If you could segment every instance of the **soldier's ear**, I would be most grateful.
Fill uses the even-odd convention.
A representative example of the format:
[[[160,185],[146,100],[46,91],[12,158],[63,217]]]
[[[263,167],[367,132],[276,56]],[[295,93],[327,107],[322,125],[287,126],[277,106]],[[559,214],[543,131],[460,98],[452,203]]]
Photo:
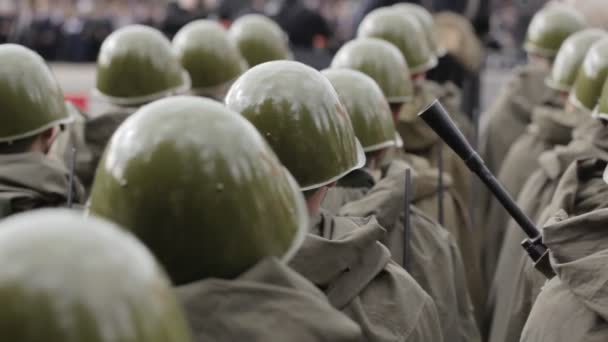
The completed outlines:
[[[41,150],[46,154],[50,149],[52,145],[61,131],[61,130],[58,126],[54,126],[44,131],[39,135],[38,142]]]

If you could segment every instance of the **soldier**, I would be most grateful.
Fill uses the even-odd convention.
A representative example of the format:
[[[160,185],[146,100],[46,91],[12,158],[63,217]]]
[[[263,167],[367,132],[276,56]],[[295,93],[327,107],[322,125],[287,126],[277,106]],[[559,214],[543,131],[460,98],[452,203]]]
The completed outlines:
[[[229,38],[225,29],[218,23],[207,20],[198,20],[187,25],[178,32],[173,40],[173,46],[183,66],[189,73],[192,85],[191,93],[198,96],[203,96],[222,100],[231,85],[247,68],[247,64],[237,48]]]
[[[248,71],[233,85],[226,98],[227,107],[241,113],[254,124],[297,180],[306,198],[312,222],[306,241],[290,264],[300,273],[324,290],[331,303],[361,325],[366,341],[383,341],[400,339],[404,341],[442,341],[435,304],[406,271],[390,260],[390,252],[378,241],[386,233],[374,218],[356,219],[335,216],[321,209],[322,200],[330,187],[347,174],[363,166],[365,162],[364,151],[355,136],[349,117],[328,80],[315,70],[298,62],[280,61],[256,66]]]
[[[448,104],[449,110],[457,116],[456,121],[463,127],[467,126],[465,117],[459,114],[459,103],[454,103],[453,98],[447,99],[432,88],[438,85],[424,79],[427,72],[437,65],[437,56],[433,54],[427,42],[427,37],[415,16],[402,8],[396,8],[381,8],[373,11],[364,18],[357,32],[357,37],[373,37],[385,40],[399,48],[408,64],[414,85],[414,97],[412,101],[405,104],[401,111],[397,125],[397,129],[404,140],[404,149],[429,161],[433,167],[437,167],[439,155],[440,139],[423,121],[418,119],[416,114],[435,99],[438,98]],[[449,150],[441,154],[445,170],[453,177],[454,185],[460,197],[467,203],[469,196],[468,170],[459,158]]]
[[[232,25],[229,30],[230,38],[233,40],[250,67],[269,61],[291,59],[291,54],[289,47],[289,39],[286,33],[281,29],[279,25],[267,17],[259,14],[248,14],[237,19]]]
[[[211,99],[181,96],[160,100],[143,107],[121,125],[112,138],[99,166],[90,201],[90,212],[118,223],[132,232],[148,246],[168,272],[184,307],[196,341],[271,341],[361,341],[360,328],[329,305],[321,292],[285,265],[301,247],[308,225],[306,206],[295,182],[262,137],[248,121]]]
[[[391,111],[382,91],[378,85],[372,78],[357,70],[342,68],[331,68],[322,72],[328,79],[336,91],[350,118],[356,136],[361,143],[366,156],[366,167],[354,170],[338,180],[337,185],[329,190],[322,203],[323,208],[336,214],[343,205],[363,197],[368,190],[382,177],[381,172],[382,163],[386,154],[392,148],[402,145],[402,141],[395,129]]]
[[[554,58],[564,40],[572,34],[581,30],[585,27],[584,18],[573,8],[563,5],[552,5],[541,9],[534,17],[530,23],[524,48],[528,55],[529,62],[523,66],[515,68],[507,83],[500,91],[497,99],[485,114],[481,116],[479,150],[491,172],[497,174],[500,170],[503,159],[513,142],[524,132],[526,127],[530,122],[533,109],[551,97],[552,91],[544,86],[544,81],[549,72]],[[499,240],[492,240],[492,234],[486,234],[488,240],[484,242],[490,255],[484,254],[484,260],[489,263],[484,266],[485,279],[489,282],[492,277],[497,255],[491,251],[497,251],[499,247]],[[493,201],[487,192],[483,190],[480,205],[485,205],[481,211],[483,215],[479,217],[479,221],[485,224],[487,218],[483,216],[488,212],[488,205]]]
[[[600,341],[606,339],[606,327],[603,319],[605,307],[602,296],[588,292],[588,287],[598,283],[605,272],[603,259],[606,253],[606,241],[605,226],[608,203],[608,177],[606,155],[599,158],[586,158],[577,160],[569,166],[560,180],[550,205],[544,210],[541,220],[558,210],[562,211],[551,218],[552,224],[543,229],[544,241],[550,248],[552,255],[552,266],[558,275],[544,286],[532,310],[522,333],[522,341]],[[608,119],[607,90],[605,90],[594,117]]]
[[[478,263],[479,259],[473,247],[475,243],[471,236],[470,223],[465,207],[459,195],[455,189],[450,175],[443,174],[444,192],[439,196],[437,186],[439,171],[431,166],[428,161],[402,149],[387,152],[386,161],[388,165],[382,165],[387,170],[392,169],[401,174],[408,165],[414,170],[413,176],[414,182],[417,186],[413,200],[414,205],[428,215],[434,218],[439,218],[438,203],[442,197],[444,225],[456,240],[463,255],[468,284],[477,312],[482,308],[481,302],[485,299],[482,294]],[[364,72],[378,83],[391,107],[394,120],[397,126],[403,104],[411,100],[413,95],[410,75],[404,58],[396,47],[385,41],[373,38],[358,38],[344,45],[337,53],[332,62],[331,68],[349,68]],[[416,136],[403,135],[402,140],[416,139]]]
[[[465,278],[465,273],[459,248],[451,235],[444,229],[416,208],[404,209],[410,203],[405,203],[405,185],[404,178],[405,170],[394,163],[384,177],[380,181],[381,163],[384,155],[389,149],[397,146],[400,139],[395,129],[390,109],[382,92],[373,79],[358,71],[345,69],[329,69],[323,72],[332,84],[351,119],[355,132],[366,154],[366,166],[351,172],[338,181],[337,186],[332,188],[325,200],[330,196],[345,193],[342,197],[349,197],[349,202],[339,210],[340,215],[358,217],[376,216],[380,224],[387,229],[387,234],[381,241],[391,252],[394,261],[402,265],[433,299],[437,307],[443,334],[457,341],[480,341]],[[405,233],[405,210],[410,210],[410,225]],[[427,260],[433,260],[431,265]]]
[[[559,179],[574,160],[588,157],[608,159],[608,132],[603,123],[591,118],[591,113],[587,112],[588,119],[579,114],[579,125],[574,129],[571,142],[565,146],[558,146],[541,154],[538,159],[539,169],[529,176],[518,197],[517,203],[532,220],[542,224],[547,220],[542,214],[555,194]],[[532,270],[533,268],[527,257],[519,250],[519,244],[523,238],[521,231],[512,226],[516,223],[510,221],[507,229],[499,262],[500,268],[496,276],[496,282],[507,279],[511,282],[495,289],[506,307],[496,305],[496,310],[503,309],[502,314],[507,317],[499,324],[492,326],[492,335],[501,337],[495,341],[511,340],[519,335],[534,302],[545,280],[543,276]],[[592,45],[587,54],[579,72],[570,97],[576,103],[587,108],[593,108],[599,97],[597,89],[601,89],[608,73],[608,38],[603,38]],[[499,321],[498,315],[493,321]],[[498,290],[505,293],[499,294]]]
[[[565,5],[553,5],[547,6],[536,14],[528,29],[527,40],[524,47],[528,54],[530,62],[524,66],[516,68],[507,84],[500,92],[497,99],[482,119],[479,150],[491,171],[495,173],[499,172],[503,161],[510,147],[523,132],[531,120],[534,108],[550,100],[554,93],[551,89],[545,86],[544,81],[548,75],[554,59],[560,47],[567,37],[585,28],[584,19],[575,9]],[[483,259],[484,280],[490,283],[494,275],[503,235],[496,229],[489,224],[487,216],[478,218],[490,230],[485,233]],[[480,202],[489,205],[494,202],[487,192],[482,192],[482,196],[487,196]],[[489,211],[489,207],[485,207],[482,211],[486,216]]]
[[[163,270],[158,265],[152,256],[141,243],[112,224],[95,218],[84,218],[68,210],[47,209],[9,217],[0,224],[0,319],[0,339],[4,341],[36,342],[49,341],[78,341],[99,342],[111,340],[118,342],[189,342],[191,338],[185,319]]]
[[[70,198],[75,204],[84,202],[83,191],[78,181],[73,176],[71,183],[69,170],[61,163],[51,158],[47,155],[55,139],[63,127],[73,120],[64,101],[62,92],[57,81],[41,57],[27,48],[11,44],[1,44],[0,49],[0,89],[0,103],[2,107],[0,118],[0,218],[19,212],[44,207],[66,206]]]
[[[76,170],[86,189],[90,190],[96,168],[107,142],[120,124],[142,105],[164,97],[187,92],[190,88],[190,79],[187,72],[183,69],[168,40],[156,29],[139,25],[129,25],[114,32],[103,42],[98,58],[96,87],[92,93],[98,100],[113,107],[106,112],[87,121],[81,134],[85,141],[75,142],[78,147],[79,161],[76,165]]]
[[[538,157],[544,152],[552,149],[556,146],[568,144],[572,138],[572,131],[579,123],[584,114],[568,105],[567,99],[579,69],[587,52],[593,43],[606,36],[606,32],[596,29],[588,29],[576,33],[569,37],[562,46],[557,56],[551,73],[546,80],[546,84],[555,91],[550,101],[534,109],[531,123],[524,134],[518,138],[510,149],[501,168],[498,178],[513,197],[517,198],[526,180],[539,168]],[[515,264],[509,260],[518,259],[520,252],[501,255],[500,262],[497,267],[488,305],[490,316],[495,318],[492,324],[492,341],[499,341],[507,340],[505,336],[509,333],[501,322],[509,321],[502,315],[512,312],[514,300],[509,296],[500,294],[507,293],[513,286],[512,279],[513,269],[503,268]],[[497,234],[504,236],[509,220],[508,214],[497,202],[493,202],[490,207],[487,229],[492,230]],[[507,251],[514,252],[515,246],[509,246]]]
[[[550,101],[534,109],[531,123],[524,134],[518,138],[510,149],[501,168],[498,178],[513,197],[517,198],[526,181],[539,167],[538,158],[544,152],[552,149],[556,146],[568,144],[572,137],[572,131],[579,123],[584,114],[572,108],[567,109],[565,103],[578,71],[587,52],[593,43],[606,36],[606,32],[596,29],[589,29],[578,32],[567,39],[560,49],[551,73],[547,79],[547,86],[555,90],[555,94]],[[488,302],[489,322],[493,322],[489,341],[510,341],[509,334],[520,334],[517,329],[508,330],[506,324],[516,312],[516,300],[511,296],[514,286],[513,275],[515,263],[521,253],[516,245],[505,247],[500,257]],[[503,236],[509,222],[509,216],[497,202],[492,202],[488,219],[488,229]]]
[[[550,5],[540,10],[534,17],[528,28],[526,42],[524,46],[529,58],[529,63],[515,69],[510,79],[500,92],[496,101],[484,116],[480,149],[488,166],[492,172],[499,172],[502,161],[513,141],[523,133],[530,120],[532,109],[546,101],[551,95],[551,91],[544,86],[544,81],[550,70],[554,58],[557,54],[562,43],[572,34],[585,28],[585,19],[575,9],[565,5]]]

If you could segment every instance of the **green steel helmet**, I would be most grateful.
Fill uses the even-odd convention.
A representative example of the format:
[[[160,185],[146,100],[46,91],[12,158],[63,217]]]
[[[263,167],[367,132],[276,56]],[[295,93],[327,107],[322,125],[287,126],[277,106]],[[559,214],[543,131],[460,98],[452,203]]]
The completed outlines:
[[[405,58],[412,74],[416,74],[425,72],[435,67],[438,63],[437,58],[433,53],[428,45],[424,31],[418,21],[414,16],[395,9],[390,7],[382,7],[371,12],[364,18],[359,27],[357,33],[357,37],[372,37],[385,40],[397,46]]]
[[[24,47],[13,44],[0,44],[0,105],[0,142],[8,142],[36,135],[54,126],[69,122],[72,118],[69,113],[65,104],[62,91],[54,76],[41,57],[34,52]]]
[[[553,4],[555,5],[546,6],[537,13],[533,18],[528,28],[524,48],[527,52],[536,55],[547,58],[553,58],[558,52],[563,42],[572,34],[584,29],[586,25],[584,17],[574,8],[570,6],[562,4]]]
[[[608,121],[608,77],[604,82],[603,88],[597,104],[594,109],[592,113],[592,117],[596,119],[600,119]]]
[[[231,26],[229,30],[229,34],[248,63],[250,67],[252,67],[265,62],[290,59],[291,55],[288,44],[289,43],[287,34],[281,29],[279,25],[266,16],[258,14],[248,14],[237,19]]]
[[[358,38],[343,45],[334,57],[331,64],[331,68],[346,68],[360,71],[371,77],[378,84],[382,90],[389,103],[404,103],[410,101],[414,95],[414,90],[408,66],[403,56],[395,46],[385,41],[374,38]]]
[[[329,80],[336,91],[350,118],[356,135],[362,145],[364,152],[371,152],[396,146],[397,136],[390,108],[380,88],[373,79],[361,72],[355,70],[345,69],[326,69],[322,73]]]
[[[197,20],[186,25],[177,33],[173,41],[173,46],[183,66],[188,72],[192,81],[192,92],[197,95],[208,96],[222,99],[232,82],[243,72],[247,69],[246,63],[239,51],[229,38],[226,30],[218,23],[208,20]]]
[[[94,342],[159,342],[192,341],[186,321],[165,274],[145,247],[136,239],[110,223],[94,218],[87,218],[66,209],[46,209],[13,216],[0,222],[0,282],[0,340],[26,342],[54,341],[71,342],[81,341]]]
[[[604,38],[594,43],[587,53],[577,75],[573,88],[570,94],[569,100],[577,109],[589,112],[593,110],[601,94],[603,84],[608,74],[608,38]]]
[[[320,72],[299,62],[285,61],[275,61],[259,65],[244,73],[231,88],[225,100],[227,107],[240,113],[253,123],[271,145],[281,161],[295,177],[303,191],[315,189],[336,181],[348,173],[365,165],[365,158],[362,148],[355,135],[350,119],[331,84]]]
[[[429,47],[436,56],[442,56],[446,54],[446,50],[440,45],[437,31],[436,30],[434,19],[431,13],[421,5],[412,3],[398,3],[392,6],[398,10],[402,10],[406,13],[413,15],[418,21],[424,32]]]
[[[597,29],[588,29],[578,32],[569,37],[562,45],[557,55],[553,64],[551,74],[547,77],[546,82],[547,86],[558,91],[569,92],[575,81],[578,72],[587,52],[595,42],[608,36],[605,31]]]
[[[137,25],[130,25],[115,31],[105,39],[100,49],[97,62],[97,75],[95,95],[107,102],[116,105],[129,107],[141,105],[163,97],[186,92],[190,87],[190,78],[181,65],[169,42],[160,31],[147,26]]]
[[[91,193],[89,211],[94,214],[115,222],[131,231],[150,248],[166,269],[175,284],[183,284],[211,277],[229,279],[236,277],[266,257],[276,256],[286,261],[292,257],[299,247],[307,231],[308,215],[306,205],[296,182],[281,164],[265,140],[247,120],[218,102],[206,98],[187,96],[178,96],[157,101],[141,108],[120,126],[110,141],[98,169]]]

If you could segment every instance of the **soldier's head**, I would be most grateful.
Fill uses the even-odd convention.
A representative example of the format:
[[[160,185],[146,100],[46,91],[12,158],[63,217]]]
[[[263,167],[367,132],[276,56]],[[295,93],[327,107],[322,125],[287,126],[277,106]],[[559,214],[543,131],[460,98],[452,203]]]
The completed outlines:
[[[569,104],[576,110],[586,113],[591,113],[596,105],[601,94],[603,85],[608,75],[608,36],[595,42],[587,52],[578,73],[568,100]]]
[[[373,170],[379,168],[382,157],[389,148],[401,146],[403,142],[396,131],[390,108],[381,90],[375,81],[364,73],[350,69],[341,69],[337,68],[324,70],[323,74],[329,80],[336,91],[350,118],[356,135],[361,144],[366,155],[366,166]]]
[[[388,41],[394,45],[400,50],[408,64],[412,78],[416,80],[424,79],[426,72],[435,67],[438,62],[437,57],[429,46],[426,34],[419,20],[412,12],[403,9],[388,7],[383,7],[370,12],[362,21],[357,31],[357,37],[368,37],[377,38]]]
[[[264,137],[277,154],[281,161],[295,177],[307,198],[310,214],[315,215],[326,190],[342,177],[354,170],[364,166],[365,158],[363,150],[355,135],[350,119],[331,84],[321,73],[301,63],[288,61],[276,61],[258,65],[242,75],[231,88],[226,98],[227,107],[240,113],[252,123]]]
[[[139,25],[130,25],[115,31],[105,39],[100,49],[97,62],[96,87],[93,92],[97,99],[112,106],[132,108],[136,108],[145,104],[161,98],[187,92],[190,88],[191,81],[187,71],[182,67],[176,53],[172,50],[171,43],[160,31],[150,27]]]
[[[586,24],[584,17],[573,7],[563,4],[552,4],[546,6],[536,13],[531,21],[527,31],[524,47],[532,63],[536,64],[544,68],[549,69],[563,42],[571,35],[585,28]]]
[[[192,85],[191,94],[222,100],[231,85],[241,73],[247,69],[247,64],[234,44],[229,38],[226,30],[218,23],[207,20],[197,20],[186,25],[177,33],[173,40],[173,47],[183,66],[189,73]]]
[[[386,99],[390,106],[394,121],[396,122],[403,104],[411,100],[413,96],[414,91],[409,69],[407,63],[399,50],[393,45],[383,40],[374,38],[358,38],[343,45],[336,54],[331,64],[331,68],[344,68],[357,70],[362,72],[372,78],[380,87]]]
[[[280,163],[276,155],[251,123],[235,112],[216,101],[199,97],[180,96],[160,100],[142,107],[119,127],[110,141],[98,168],[90,197],[90,212],[110,220],[129,230],[149,247],[166,269],[175,284],[184,284],[212,277],[230,279],[238,276],[266,257],[277,257],[286,260],[293,256],[307,231],[308,216],[304,200],[295,181]]]
[[[250,67],[252,67],[265,62],[290,59],[291,55],[289,48],[289,40],[287,34],[281,29],[279,25],[267,17],[259,14],[248,14],[237,19],[231,26],[229,30],[230,37],[234,42],[246,60]]]
[[[175,298],[165,274],[145,247],[133,237],[108,222],[93,218],[85,218],[78,214],[67,210],[51,210],[47,209],[13,216],[0,222],[0,313],[0,341],[37,342],[41,341],[142,342],[148,341],[169,342],[191,340],[183,314]]]
[[[34,52],[22,46],[11,44],[1,44],[0,49],[0,102],[1,107],[0,114],[0,154],[35,152],[47,153],[60,130],[61,126],[73,120],[64,101],[62,90],[54,76],[42,58]]]
[[[580,68],[587,53],[593,44],[599,40],[608,36],[605,31],[597,29],[585,29],[574,34],[567,39],[561,46],[553,64],[551,72],[545,81],[546,85],[553,90],[558,91],[563,98],[567,99],[573,86]]]

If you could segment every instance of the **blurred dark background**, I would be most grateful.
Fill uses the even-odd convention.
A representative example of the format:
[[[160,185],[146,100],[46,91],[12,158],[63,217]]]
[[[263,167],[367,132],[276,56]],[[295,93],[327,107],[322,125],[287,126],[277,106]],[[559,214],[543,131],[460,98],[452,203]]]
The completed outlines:
[[[408,1],[388,0],[181,0],[177,1],[159,0],[0,0],[0,42],[10,42],[22,44],[36,50],[48,61],[90,62],[95,60],[101,43],[110,32],[125,25],[137,23],[153,26],[161,30],[170,38],[184,25],[193,20],[204,18],[218,19],[228,27],[231,21],[246,13],[263,13],[275,19],[289,35],[296,58],[307,59],[314,65],[317,58],[328,56],[347,40],[353,37],[356,26],[364,15],[375,8],[401,2],[416,2],[435,12],[448,10],[458,12],[470,20],[479,36],[488,47],[516,55],[531,16],[545,1],[541,0],[412,0]]]

